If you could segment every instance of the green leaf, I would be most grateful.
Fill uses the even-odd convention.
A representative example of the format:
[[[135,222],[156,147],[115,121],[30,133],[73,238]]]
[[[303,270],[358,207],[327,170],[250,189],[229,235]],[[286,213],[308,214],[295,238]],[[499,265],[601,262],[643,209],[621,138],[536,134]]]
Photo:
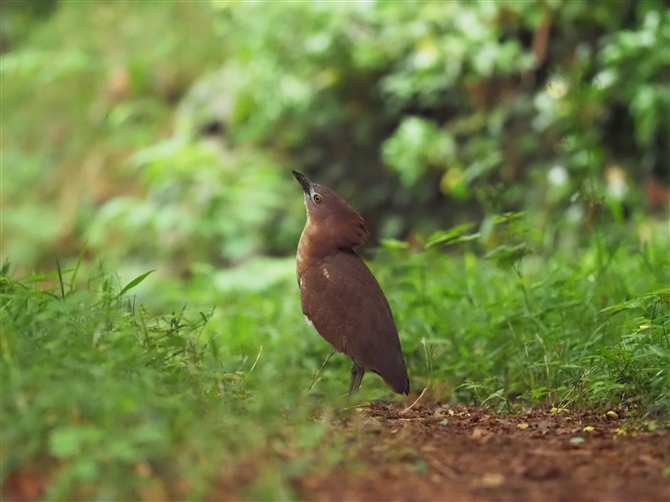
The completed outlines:
[[[125,293],[138,285],[146,279],[149,275],[156,270],[151,270],[137,277],[128,283],[119,293],[116,297],[117,298],[121,296]]]
[[[57,271],[58,275],[59,283],[61,294],[61,298],[64,299],[65,297],[64,284],[62,272],[58,258],[56,258]]]
[[[498,224],[507,222],[515,220],[521,218],[525,216],[525,212],[522,211],[518,212],[509,212],[501,214],[497,214],[493,215],[493,223]]]
[[[453,227],[445,231],[437,231],[430,236],[426,245],[427,248],[442,244],[448,245],[453,243],[478,239],[481,236],[479,232],[472,234],[464,235],[466,231],[470,230],[476,224],[472,222],[468,222]]]
[[[381,239],[381,243],[384,248],[393,250],[404,249],[409,249],[410,245],[406,242],[395,239]]]
[[[646,306],[649,301],[653,302],[666,303],[670,302],[670,288],[662,288],[623,302],[618,303],[605,308],[599,311],[600,314],[609,313],[615,314],[624,310],[628,310],[642,308],[646,307]]]
[[[498,266],[505,267],[511,267],[522,258],[529,253],[529,251],[525,243],[514,246],[502,245],[489,252],[485,257],[485,259],[494,260]]]
[[[83,259],[84,254],[86,250],[86,245],[84,245],[81,250],[76,263],[74,269],[72,273],[69,287],[71,292],[74,288],[77,275]]]
[[[643,297],[640,297],[610,306],[600,310],[600,314],[610,312],[614,314],[624,310],[636,309],[641,308],[645,305],[644,299]]]

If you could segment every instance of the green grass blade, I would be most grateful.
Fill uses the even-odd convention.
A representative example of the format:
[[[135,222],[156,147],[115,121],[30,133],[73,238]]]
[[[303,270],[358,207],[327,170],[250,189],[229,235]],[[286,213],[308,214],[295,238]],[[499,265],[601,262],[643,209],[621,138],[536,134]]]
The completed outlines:
[[[142,274],[131,281],[124,287],[122,289],[115,298],[117,298],[121,296],[128,291],[132,289],[144,281],[149,275],[156,270],[151,270],[143,274]]]
[[[61,267],[58,258],[56,258],[57,270],[59,282],[61,293],[63,299],[65,298],[64,283]]]

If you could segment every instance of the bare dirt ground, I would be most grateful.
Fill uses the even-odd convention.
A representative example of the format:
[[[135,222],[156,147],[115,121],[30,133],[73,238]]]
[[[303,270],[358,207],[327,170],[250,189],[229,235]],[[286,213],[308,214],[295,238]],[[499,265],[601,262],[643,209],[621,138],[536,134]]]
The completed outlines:
[[[428,405],[417,405],[406,412],[404,403],[373,403],[347,415],[331,433],[344,438],[351,454],[339,467],[293,478],[292,483],[296,495],[303,500],[328,501],[605,501],[670,501],[670,422],[622,420],[617,414],[587,410],[564,412],[540,407],[518,414],[496,414],[476,407],[444,405],[435,402]],[[248,489],[257,479],[258,470],[254,461],[246,461],[231,472],[223,473],[207,500],[218,501],[250,500]],[[22,469],[9,476],[3,488],[2,501],[34,501],[42,498],[48,481],[37,471]],[[184,500],[183,492],[175,487],[174,493],[145,493],[144,500]]]
[[[360,463],[356,469],[340,468],[324,476],[306,476],[295,481],[295,488],[304,500],[341,501],[520,501],[670,501],[670,434],[665,423],[660,430],[649,431],[649,425],[627,426],[615,415],[585,411],[568,413],[536,408],[523,414],[496,414],[472,407],[444,407],[437,403],[430,406],[420,406],[402,415],[402,409],[383,404],[374,404],[362,412],[367,415],[364,424],[365,436],[357,456]]]

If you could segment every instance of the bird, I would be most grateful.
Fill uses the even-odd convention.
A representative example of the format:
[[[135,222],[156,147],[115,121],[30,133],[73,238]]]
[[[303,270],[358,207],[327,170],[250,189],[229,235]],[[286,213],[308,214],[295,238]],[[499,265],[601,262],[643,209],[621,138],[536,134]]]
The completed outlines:
[[[312,182],[299,172],[291,171],[303,189],[307,216],[306,223],[298,244],[296,259],[296,269],[302,309],[307,323],[314,326],[319,334],[337,351],[346,355],[353,361],[348,397],[358,391],[366,371],[378,374],[395,393],[409,395],[410,383],[398,333],[390,306],[377,280],[356,251],[369,237],[363,218],[337,194],[328,187]]]

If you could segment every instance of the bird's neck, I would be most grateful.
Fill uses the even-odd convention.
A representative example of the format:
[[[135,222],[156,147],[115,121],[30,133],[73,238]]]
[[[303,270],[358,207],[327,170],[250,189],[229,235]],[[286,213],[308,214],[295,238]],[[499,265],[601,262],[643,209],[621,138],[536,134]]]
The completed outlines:
[[[352,251],[366,241],[369,234],[360,216],[354,222],[330,222],[326,224],[316,225],[313,220],[309,219],[302,233],[298,247],[297,254],[298,266],[307,262],[320,261],[339,252],[346,251]]]

